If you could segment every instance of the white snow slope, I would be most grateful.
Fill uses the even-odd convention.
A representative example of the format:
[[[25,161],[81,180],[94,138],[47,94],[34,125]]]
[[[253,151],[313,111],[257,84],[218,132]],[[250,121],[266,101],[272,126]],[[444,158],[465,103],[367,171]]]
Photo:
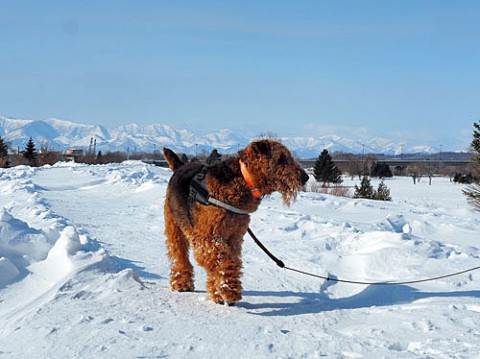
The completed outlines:
[[[196,291],[192,293],[173,293],[168,288],[168,268],[163,230],[163,202],[170,171],[137,162],[126,162],[118,165],[94,166],[65,164],[34,169],[27,167],[0,170],[0,358],[367,358],[476,358],[480,352],[480,271],[426,283],[385,287],[326,282],[279,268],[246,236],[244,245],[244,299],[234,307],[220,306],[209,301],[205,292],[205,272],[196,266]],[[268,247],[290,267],[345,279],[377,281],[415,279],[441,275],[480,265],[480,214],[469,208],[458,186],[443,178],[435,178],[431,186],[424,180],[415,186],[409,178],[394,178],[386,182],[393,197],[392,203],[358,200],[313,193],[301,193],[293,207],[284,208],[278,195],[264,199],[259,211],[252,216],[251,228]]]

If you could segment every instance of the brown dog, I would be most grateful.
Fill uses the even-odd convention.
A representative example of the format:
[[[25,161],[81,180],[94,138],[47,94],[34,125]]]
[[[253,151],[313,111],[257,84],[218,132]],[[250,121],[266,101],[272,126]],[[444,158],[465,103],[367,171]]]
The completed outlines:
[[[183,163],[175,153],[167,148],[163,149],[164,156],[174,173],[171,178],[167,189],[164,212],[166,241],[171,270],[170,288],[175,291],[194,291],[193,268],[189,260],[189,248],[192,247],[195,259],[207,272],[207,290],[211,299],[216,303],[232,305],[241,299],[241,246],[250,221],[249,214],[256,211],[263,195],[267,195],[277,191],[282,194],[284,204],[289,205],[299,191],[308,180],[308,175],[295,161],[287,148],[278,142],[271,140],[259,140],[252,143],[239,152],[239,156],[231,158],[211,166],[205,166],[197,162]],[[204,176],[204,185],[210,196],[242,211],[248,215],[238,214],[216,206],[202,204],[191,199],[190,188],[193,179],[199,172]]]

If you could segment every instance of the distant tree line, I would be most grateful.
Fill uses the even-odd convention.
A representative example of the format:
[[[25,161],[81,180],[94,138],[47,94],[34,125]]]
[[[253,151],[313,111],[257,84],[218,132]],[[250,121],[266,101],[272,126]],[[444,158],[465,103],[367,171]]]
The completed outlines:
[[[0,135],[0,168],[7,168],[13,165],[13,166],[22,164],[27,165],[35,167],[39,165],[38,158],[38,153],[34,142],[32,138],[29,139],[25,146],[25,148],[20,154],[14,155],[9,154],[8,147],[3,138]]]
[[[315,163],[313,170],[313,176],[318,183],[322,183],[322,188],[328,188],[332,184],[334,185],[333,190],[329,192],[325,190],[323,191],[326,193],[345,196],[349,191],[340,191],[338,185],[342,183],[342,171],[337,167],[328,150],[324,149],[319,156]],[[361,167],[355,168],[355,172],[360,176],[362,176],[360,186],[355,185],[355,192],[353,196],[355,198],[361,198],[377,200],[389,201],[391,200],[390,191],[382,180],[375,191],[371,185],[369,177],[367,174],[365,163],[363,163]],[[379,178],[392,177],[392,173],[388,165],[384,162],[372,162],[370,166],[370,176]]]
[[[28,165],[32,167],[42,166],[47,164],[52,165],[60,161],[65,161],[72,160],[72,157],[66,155],[60,151],[54,151],[48,148],[46,144],[43,143],[39,151],[32,137],[28,140],[23,149],[14,152],[9,150],[8,146],[4,139],[0,136],[0,168],[6,168],[19,165]],[[148,155],[144,153],[140,153],[130,156],[126,153],[121,151],[111,152],[104,154],[100,150],[96,153],[90,150],[85,152],[79,151],[83,154],[74,157],[75,162],[81,163],[94,164],[119,163],[124,161],[131,157],[131,159],[142,159]]]

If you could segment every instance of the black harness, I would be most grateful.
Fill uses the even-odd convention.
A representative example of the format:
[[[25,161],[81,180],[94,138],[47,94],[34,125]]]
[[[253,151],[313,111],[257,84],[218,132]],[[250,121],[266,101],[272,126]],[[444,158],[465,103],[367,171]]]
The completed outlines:
[[[249,215],[249,213],[231,205],[221,201],[214,197],[210,195],[207,189],[206,184],[206,173],[207,167],[203,167],[200,172],[195,175],[192,179],[190,183],[189,196],[188,203],[189,201],[189,218],[192,225],[193,225],[193,215],[192,211],[193,205],[196,202],[206,206],[210,205],[227,210],[229,212],[238,215]]]

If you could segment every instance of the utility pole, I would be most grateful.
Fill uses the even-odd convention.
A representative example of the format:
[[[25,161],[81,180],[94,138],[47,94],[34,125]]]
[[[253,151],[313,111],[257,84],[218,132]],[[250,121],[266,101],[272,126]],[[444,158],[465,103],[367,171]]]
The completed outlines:
[[[362,143],[362,164],[363,170],[362,168],[363,174],[364,177],[366,174],[366,170],[365,165],[366,167],[365,158],[365,143]]]

